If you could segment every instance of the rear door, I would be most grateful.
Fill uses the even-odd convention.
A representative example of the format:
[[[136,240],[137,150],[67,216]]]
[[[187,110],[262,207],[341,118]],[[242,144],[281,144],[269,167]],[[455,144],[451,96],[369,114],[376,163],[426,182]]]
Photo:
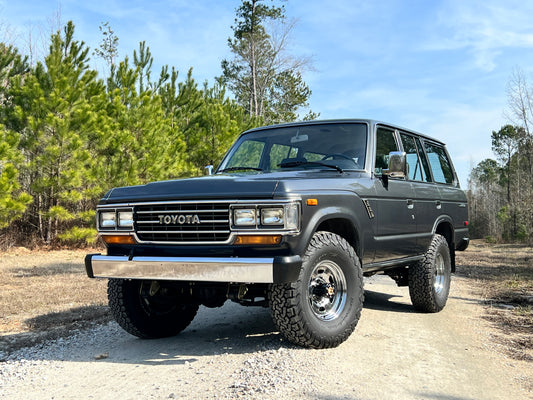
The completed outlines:
[[[400,132],[400,138],[403,150],[405,152],[408,166],[408,178],[412,184],[414,205],[413,212],[416,221],[417,239],[417,252],[422,254],[427,248],[431,240],[434,224],[441,212],[442,205],[440,199],[440,191],[438,185],[432,182],[432,176],[428,162],[425,156],[421,141],[418,137],[407,132]]]
[[[465,194],[460,188],[452,163],[444,145],[427,140],[424,141],[423,145],[432,175],[432,178],[439,190],[438,211],[439,216],[438,218],[442,220],[446,219],[451,222],[455,232],[461,232],[465,233],[467,231],[465,224],[468,219],[467,203]]]

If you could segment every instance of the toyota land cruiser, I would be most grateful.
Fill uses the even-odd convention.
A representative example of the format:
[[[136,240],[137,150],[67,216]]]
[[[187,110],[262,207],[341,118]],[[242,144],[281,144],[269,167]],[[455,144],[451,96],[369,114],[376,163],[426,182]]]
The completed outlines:
[[[445,306],[449,292],[451,275],[455,269],[455,251],[468,247],[467,199],[461,189],[448,152],[441,141],[394,125],[368,120],[337,120],[294,123],[253,129],[240,135],[215,172],[209,176],[112,189],[100,201],[97,211],[97,229],[107,248],[107,254],[91,254],[86,257],[87,275],[92,278],[108,278],[108,295],[110,308],[117,322],[128,332],[144,339],[174,335],[186,328],[195,316],[200,306],[221,307],[228,299],[244,305],[268,306],[276,326],[289,341],[305,347],[322,348],[337,346],[349,337],[359,320],[364,298],[363,277],[381,273],[390,276],[399,286],[408,286],[414,308],[422,312],[438,312]]]

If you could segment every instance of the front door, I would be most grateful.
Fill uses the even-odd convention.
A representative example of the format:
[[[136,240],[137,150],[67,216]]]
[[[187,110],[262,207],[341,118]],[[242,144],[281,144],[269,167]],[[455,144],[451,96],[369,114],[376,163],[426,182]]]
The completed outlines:
[[[411,182],[404,178],[392,178],[386,179],[376,179],[375,183],[377,211],[376,210],[377,226],[375,239],[376,249],[374,263],[413,255],[417,253],[417,226],[415,217],[413,188]],[[376,149],[375,172],[376,176],[382,175],[382,171],[388,168],[388,161],[390,152],[399,150],[395,131],[384,127],[378,127],[376,135]]]

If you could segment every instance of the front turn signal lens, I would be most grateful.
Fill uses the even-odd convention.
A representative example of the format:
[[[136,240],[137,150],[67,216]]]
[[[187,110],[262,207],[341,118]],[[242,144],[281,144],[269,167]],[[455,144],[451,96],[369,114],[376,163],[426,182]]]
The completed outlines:
[[[102,238],[106,244],[135,244],[135,240],[134,240],[133,236],[127,235],[102,235]]]
[[[281,243],[282,237],[281,235],[240,235],[235,238],[234,244],[237,245],[276,245]]]

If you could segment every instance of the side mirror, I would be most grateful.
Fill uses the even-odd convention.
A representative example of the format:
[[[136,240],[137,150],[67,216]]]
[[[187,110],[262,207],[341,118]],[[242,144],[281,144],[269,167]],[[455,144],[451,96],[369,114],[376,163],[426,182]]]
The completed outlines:
[[[205,171],[206,169],[207,175],[213,175],[214,167],[213,165],[208,165],[204,167]]]
[[[405,178],[408,174],[408,166],[406,158],[406,153],[404,152],[394,151],[389,154],[389,168],[382,171],[383,175],[392,178]]]

